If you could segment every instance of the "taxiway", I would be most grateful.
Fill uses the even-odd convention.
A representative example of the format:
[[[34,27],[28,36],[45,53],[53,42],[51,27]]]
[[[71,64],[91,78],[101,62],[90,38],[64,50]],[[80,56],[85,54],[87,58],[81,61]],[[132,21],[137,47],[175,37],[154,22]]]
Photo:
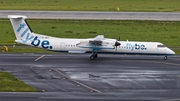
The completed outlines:
[[[94,20],[154,20],[171,21],[180,21],[180,13],[178,12],[107,12],[89,11],[30,11],[24,10],[26,11],[20,10],[0,10],[0,18],[7,18],[8,15],[24,15],[28,17],[28,18],[39,19],[78,19],[83,20],[81,19]]]
[[[130,100],[128,101],[137,100],[152,100],[169,101],[180,100],[180,62],[180,56],[176,55],[171,57],[167,60],[163,60],[163,57],[153,56],[141,56],[137,55],[133,56],[129,55],[106,55],[100,54],[98,58],[93,61],[89,59],[90,54],[35,54],[26,53],[22,54],[0,54],[0,71],[10,72],[13,76],[38,89],[41,92],[0,92],[0,101],[17,101],[21,100],[32,101],[50,101],[54,100],[63,101],[65,100],[70,101],[109,101]]]

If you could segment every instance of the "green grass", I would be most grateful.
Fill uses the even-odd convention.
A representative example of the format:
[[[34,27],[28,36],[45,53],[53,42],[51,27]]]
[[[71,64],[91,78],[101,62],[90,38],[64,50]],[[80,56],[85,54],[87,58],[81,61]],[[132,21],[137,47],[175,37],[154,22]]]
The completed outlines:
[[[3,10],[54,10],[73,11],[116,11],[117,7],[121,9],[118,11],[155,11],[162,12],[160,11],[167,12],[179,12],[180,10],[180,5],[179,7],[180,1],[180,0],[1,0],[0,3],[0,9]]]
[[[29,24],[34,32],[57,37],[66,38],[88,38],[95,37],[98,35],[105,35],[105,37],[107,37],[117,39],[119,35],[120,36],[122,41],[123,40],[136,41],[161,42],[165,44],[167,46],[173,49],[180,54],[180,50],[176,50],[176,47],[180,47],[179,38],[180,40],[180,33],[179,35],[180,29],[180,22],[170,21],[127,21],[97,20],[34,20],[28,19]],[[6,45],[11,44],[14,42],[15,36],[9,20],[5,19],[1,19],[0,22],[0,26],[1,30],[0,35],[1,35],[0,40],[0,44],[2,45]],[[11,47],[10,52],[14,50],[16,49]],[[29,50],[23,49],[21,50],[25,51]],[[38,49],[37,51],[42,51]]]
[[[10,73],[4,72],[0,72],[0,92],[3,92],[1,91],[6,92],[37,92],[38,90],[32,87],[17,79],[13,77]]]

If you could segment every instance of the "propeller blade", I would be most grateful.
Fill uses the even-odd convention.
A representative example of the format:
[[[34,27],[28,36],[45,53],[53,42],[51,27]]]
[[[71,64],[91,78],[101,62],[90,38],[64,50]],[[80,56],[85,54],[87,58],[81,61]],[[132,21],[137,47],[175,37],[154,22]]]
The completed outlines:
[[[118,41],[120,41],[120,35],[118,38]]]

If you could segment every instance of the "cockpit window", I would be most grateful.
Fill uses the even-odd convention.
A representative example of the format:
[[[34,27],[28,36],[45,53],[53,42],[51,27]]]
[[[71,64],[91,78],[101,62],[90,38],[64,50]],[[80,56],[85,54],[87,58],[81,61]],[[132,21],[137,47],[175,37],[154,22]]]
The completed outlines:
[[[167,47],[165,45],[157,45],[158,49],[159,48]]]

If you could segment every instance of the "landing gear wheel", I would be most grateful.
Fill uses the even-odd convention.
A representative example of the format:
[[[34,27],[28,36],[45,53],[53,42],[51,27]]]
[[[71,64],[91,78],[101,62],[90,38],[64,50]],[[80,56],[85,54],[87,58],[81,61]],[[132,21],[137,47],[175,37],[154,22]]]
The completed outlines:
[[[165,55],[164,60],[167,60],[169,58],[166,56]]]
[[[96,54],[93,56],[96,58],[99,56]]]
[[[94,60],[95,58],[94,54],[93,56],[92,54],[90,57],[91,60]]]

